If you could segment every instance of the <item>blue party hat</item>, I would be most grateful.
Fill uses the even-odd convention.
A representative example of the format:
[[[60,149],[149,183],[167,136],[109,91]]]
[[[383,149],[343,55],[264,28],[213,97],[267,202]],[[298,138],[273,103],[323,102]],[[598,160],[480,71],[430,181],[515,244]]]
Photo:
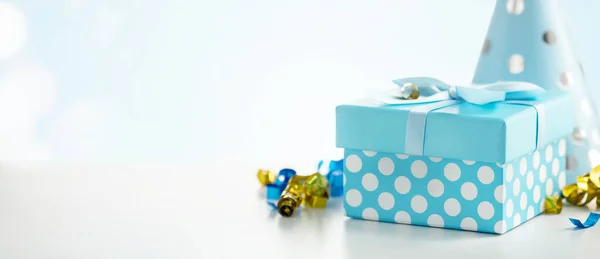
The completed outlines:
[[[590,92],[585,81],[583,68],[577,60],[571,48],[566,31],[561,21],[558,0],[497,0],[495,8],[472,83],[480,84],[491,83],[502,80],[511,81],[524,81],[536,84],[550,91],[570,91],[574,99],[575,109],[574,117],[576,125],[566,145],[567,163],[566,161],[567,183],[574,183],[578,175],[585,174],[600,163],[600,143],[599,120],[594,106],[590,99]]]

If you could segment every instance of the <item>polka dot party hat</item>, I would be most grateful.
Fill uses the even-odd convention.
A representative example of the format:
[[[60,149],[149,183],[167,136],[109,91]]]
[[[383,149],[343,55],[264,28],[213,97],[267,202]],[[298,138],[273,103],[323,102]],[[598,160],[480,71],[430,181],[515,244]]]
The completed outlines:
[[[490,83],[502,80],[523,81],[534,83],[548,90],[568,91],[572,93],[576,107],[574,116],[576,125],[568,141],[567,162],[567,181],[573,183],[578,175],[584,174],[600,163],[600,145],[599,120],[594,106],[589,98],[590,94],[585,81],[583,68],[575,58],[568,40],[568,36],[560,18],[558,0],[498,0],[488,30],[474,76],[473,83],[477,84]]]

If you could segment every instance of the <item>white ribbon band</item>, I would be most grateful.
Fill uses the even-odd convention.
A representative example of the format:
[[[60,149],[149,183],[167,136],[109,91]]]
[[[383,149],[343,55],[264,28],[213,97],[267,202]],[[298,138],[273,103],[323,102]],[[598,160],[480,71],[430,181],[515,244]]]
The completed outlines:
[[[453,100],[447,100],[438,102],[423,104],[413,108],[409,112],[406,125],[405,148],[405,152],[407,155],[420,156],[424,156],[424,150],[427,116],[429,112],[456,104],[460,103],[463,101]],[[546,126],[546,119],[545,104],[534,101],[506,101],[501,103],[529,106],[532,107],[536,110],[537,123],[536,128],[536,141],[535,150],[540,149],[544,141]]]

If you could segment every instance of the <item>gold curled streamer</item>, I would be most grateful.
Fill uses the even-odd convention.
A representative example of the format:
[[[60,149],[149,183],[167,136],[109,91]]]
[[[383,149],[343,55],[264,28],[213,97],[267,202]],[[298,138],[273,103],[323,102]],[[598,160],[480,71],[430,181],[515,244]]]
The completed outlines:
[[[272,184],[275,182],[276,178],[276,177],[275,173],[269,170],[259,169],[257,173],[257,177],[262,186],[266,186],[268,184]]]
[[[287,186],[278,202],[277,207],[279,214],[285,217],[290,217],[299,206],[303,204],[309,207],[320,208],[325,208],[329,197],[329,184],[326,178],[321,173],[314,173],[314,174],[307,176],[294,175],[290,180]]]
[[[595,166],[588,174],[577,177],[576,183],[568,185],[563,188],[559,197],[553,196],[547,197],[544,202],[545,207],[544,209],[544,213],[549,214],[557,214],[561,213],[563,206],[562,200],[563,198],[570,204],[577,206],[585,206],[596,199],[596,205],[600,208],[600,166]]]

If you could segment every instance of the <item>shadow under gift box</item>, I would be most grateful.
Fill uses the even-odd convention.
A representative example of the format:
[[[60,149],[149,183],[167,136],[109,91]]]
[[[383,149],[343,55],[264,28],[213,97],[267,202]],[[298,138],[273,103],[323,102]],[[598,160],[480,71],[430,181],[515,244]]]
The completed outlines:
[[[540,146],[536,149],[538,133],[538,111],[532,106],[499,102],[480,106],[463,102],[427,113],[422,156],[406,155],[405,148],[408,113],[420,105],[381,106],[364,99],[353,104],[341,105],[336,108],[336,137],[337,147],[344,148],[344,208],[346,215],[352,218],[502,234],[543,212],[543,200],[546,195],[557,195],[566,182],[565,167],[566,139],[574,126],[571,96],[567,93],[549,92],[536,103],[544,108],[540,129]]]

